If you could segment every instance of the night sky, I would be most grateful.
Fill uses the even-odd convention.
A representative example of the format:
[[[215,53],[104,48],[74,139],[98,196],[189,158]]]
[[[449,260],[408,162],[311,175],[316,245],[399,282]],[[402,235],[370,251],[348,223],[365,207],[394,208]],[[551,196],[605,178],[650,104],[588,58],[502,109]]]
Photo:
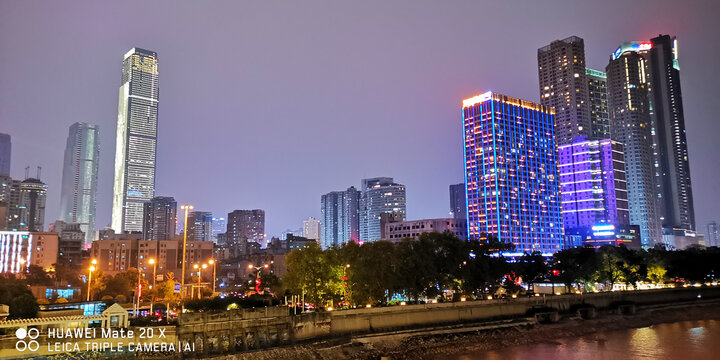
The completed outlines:
[[[53,2],[0,0],[0,132],[12,134],[13,151],[11,177],[23,178],[25,166],[42,166],[42,180],[49,185],[45,227],[58,217],[63,154],[69,126],[76,121],[100,125],[101,149],[96,228],[110,224],[117,105],[123,53],[136,46],[159,53],[160,93],[156,195],[171,196],[200,210],[223,216],[234,209],[264,208],[268,236],[300,227],[303,218],[320,216],[320,195],[359,184],[362,177],[390,176],[407,187],[407,219],[448,216],[448,185],[463,181],[460,100],[490,90],[538,102],[539,98],[536,56],[537,48],[574,34],[585,39],[587,66],[604,71],[610,54],[623,41],[648,39],[662,33],[678,36],[681,75],[697,224],[702,233],[709,220],[720,220],[720,160],[717,141],[720,134],[717,106],[720,50],[719,1],[586,1],[577,6],[575,1],[246,1],[224,2],[137,1],[105,2],[87,1]]]

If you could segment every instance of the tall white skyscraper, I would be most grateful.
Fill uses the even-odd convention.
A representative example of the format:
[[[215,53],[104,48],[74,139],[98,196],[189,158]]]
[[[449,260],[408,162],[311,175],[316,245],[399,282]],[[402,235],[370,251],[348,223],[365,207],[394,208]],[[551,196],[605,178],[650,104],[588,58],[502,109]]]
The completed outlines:
[[[393,178],[385,177],[362,179],[362,192],[359,204],[359,227],[360,241],[364,242],[382,240],[382,214],[394,214],[404,221],[406,217],[406,190],[405,186],[394,182]]]
[[[156,161],[158,98],[159,93],[158,76],[158,62],[157,53],[139,48],[133,48],[123,56],[122,82],[119,92],[116,144],[112,223],[112,227],[116,232],[131,231],[143,231],[143,204],[154,197]]]
[[[85,244],[91,244],[94,238],[94,223],[96,207],[96,196],[98,175],[99,153],[98,125],[77,122],[70,127],[64,158],[61,198],[60,220],[67,223],[80,223],[80,228],[85,234]]]
[[[308,239],[320,240],[321,236],[321,224],[319,220],[311,217],[307,220],[303,220],[303,234],[302,236]]]

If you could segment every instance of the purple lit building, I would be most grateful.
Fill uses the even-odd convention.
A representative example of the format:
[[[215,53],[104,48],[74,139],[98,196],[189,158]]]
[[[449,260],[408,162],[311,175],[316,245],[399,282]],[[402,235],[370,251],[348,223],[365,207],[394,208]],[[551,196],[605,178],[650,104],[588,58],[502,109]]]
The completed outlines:
[[[558,146],[563,221],[566,234],[581,235],[585,244],[590,243],[597,246],[627,242],[627,236],[618,236],[630,232],[626,176],[623,144],[610,139],[588,140],[586,136],[575,137],[572,143]]]

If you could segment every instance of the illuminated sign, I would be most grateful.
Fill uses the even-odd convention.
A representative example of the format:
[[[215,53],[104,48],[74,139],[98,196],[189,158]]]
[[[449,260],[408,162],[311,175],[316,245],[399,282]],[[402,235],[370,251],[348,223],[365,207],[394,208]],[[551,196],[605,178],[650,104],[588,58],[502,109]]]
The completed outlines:
[[[652,43],[644,41],[646,42],[631,42],[623,43],[613,54],[613,60],[617,59],[624,53],[630,51],[635,52],[646,51],[652,49]]]
[[[463,100],[463,108],[472,106],[476,104],[484,102],[491,99],[492,95],[492,94],[491,90],[487,92],[479,95]]]

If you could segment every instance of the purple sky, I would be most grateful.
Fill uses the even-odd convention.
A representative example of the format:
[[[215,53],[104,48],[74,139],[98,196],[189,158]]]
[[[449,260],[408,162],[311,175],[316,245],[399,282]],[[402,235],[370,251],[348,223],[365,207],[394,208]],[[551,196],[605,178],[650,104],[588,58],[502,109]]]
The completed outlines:
[[[160,98],[156,195],[174,196],[180,203],[192,203],[196,209],[225,215],[233,209],[265,208],[267,234],[276,235],[288,228],[299,228],[304,217],[320,215],[320,195],[359,184],[362,177],[391,176],[407,186],[408,219],[446,216],[449,210],[448,185],[462,180],[460,99],[489,90],[539,102],[536,56],[537,48],[574,34],[585,39],[587,62],[591,68],[604,69],[610,53],[623,41],[648,39],[661,33],[679,36],[680,60],[697,224],[702,233],[709,220],[720,220],[720,160],[717,143],[720,132],[717,107],[720,50],[717,1],[603,1],[590,2],[532,1],[361,1],[276,1],[194,2],[164,1],[80,2],[0,1],[0,131],[13,135],[12,177],[23,178],[25,166],[43,166],[42,180],[49,184],[46,225],[58,217],[63,153],[69,125],[79,121],[100,125],[101,153],[96,226],[101,228],[110,222],[117,103],[123,53],[136,46],[159,52]]]

